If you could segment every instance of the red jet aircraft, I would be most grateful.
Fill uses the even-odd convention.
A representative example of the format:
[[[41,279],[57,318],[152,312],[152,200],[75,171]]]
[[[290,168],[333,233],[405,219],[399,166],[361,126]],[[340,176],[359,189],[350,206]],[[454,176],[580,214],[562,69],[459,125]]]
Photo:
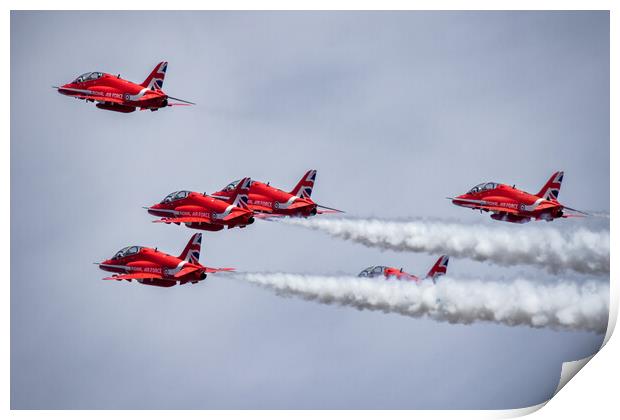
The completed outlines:
[[[339,210],[319,205],[310,198],[316,177],[316,170],[309,170],[301,179],[292,191],[287,192],[258,181],[251,181],[249,191],[248,202],[247,200],[248,208],[256,213],[256,217],[264,218],[288,216],[305,217],[313,216],[317,214],[328,213],[343,212]],[[230,201],[233,196],[236,187],[240,181],[234,181],[227,185],[223,190],[214,193],[210,196],[226,201]]]
[[[245,178],[239,181],[231,191],[232,204],[228,204],[222,200],[214,198],[204,193],[185,191],[174,192],[165,197],[161,202],[150,207],[145,207],[150,214],[163,218],[155,221],[168,224],[173,223],[177,224],[184,223],[187,227],[201,230],[216,231],[222,230],[225,226],[231,228],[238,226],[242,228],[254,222],[254,214],[247,206],[250,178]]]
[[[582,216],[572,214],[568,215],[564,214],[564,209],[586,215],[588,214],[565,206],[557,201],[563,178],[563,171],[555,172],[538,193],[534,195],[517,189],[513,186],[491,182],[479,184],[474,187],[467,193],[454,198],[448,198],[456,205],[493,213],[491,219],[514,223],[528,223],[531,219],[551,221],[557,218],[578,217]]]
[[[125,113],[133,112],[137,108],[154,111],[164,107],[178,105],[195,105],[194,103],[180,99],[171,97],[162,91],[163,84],[168,62],[160,62],[142,84],[137,84],[123,79],[115,75],[99,72],[91,72],[83,74],[70,83],[65,84],[60,87],[53,86],[61,94],[92,102],[97,102],[96,106],[101,109]],[[184,103],[169,103],[169,98]]]
[[[164,287],[170,287],[177,284],[196,283],[206,278],[208,273],[214,273],[222,271],[233,271],[233,268],[212,268],[203,266],[199,262],[202,233],[196,233],[192,237],[181,254],[177,257],[171,256],[156,249],[139,246],[131,246],[121,249],[111,258],[97,264],[102,270],[117,273],[111,277],[104,278],[104,280],[125,280],[129,281],[136,280],[141,284]]]
[[[399,280],[415,281],[418,284],[422,279],[414,275],[404,272],[402,268],[398,269],[393,267],[381,266],[371,266],[362,271],[357,277],[374,277],[383,276],[387,279],[391,278],[395,278]],[[447,269],[449,260],[449,256],[443,254],[436,262],[424,278],[430,278],[435,284],[436,278],[447,273]]]

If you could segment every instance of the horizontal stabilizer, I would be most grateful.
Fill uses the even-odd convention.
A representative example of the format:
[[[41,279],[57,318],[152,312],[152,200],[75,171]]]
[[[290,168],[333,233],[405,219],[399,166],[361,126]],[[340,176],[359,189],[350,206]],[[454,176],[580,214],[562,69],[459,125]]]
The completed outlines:
[[[169,96],[167,97],[170,99],[175,100],[181,102],[182,102],[187,105],[196,105],[196,103],[195,103],[181,99]]]
[[[191,273],[196,271],[200,269],[197,267],[185,267],[182,269],[173,276],[176,278],[180,278]]]
[[[575,209],[565,206],[562,207],[565,209],[574,212],[578,213],[584,216],[589,216],[589,214],[585,212]]]
[[[338,209],[332,208],[325,206],[317,204],[317,207],[323,209],[330,210],[331,212],[346,213],[343,211]]]
[[[206,268],[205,272],[209,273],[224,272],[228,272],[235,271],[235,269],[233,268],[220,268],[204,267]]]

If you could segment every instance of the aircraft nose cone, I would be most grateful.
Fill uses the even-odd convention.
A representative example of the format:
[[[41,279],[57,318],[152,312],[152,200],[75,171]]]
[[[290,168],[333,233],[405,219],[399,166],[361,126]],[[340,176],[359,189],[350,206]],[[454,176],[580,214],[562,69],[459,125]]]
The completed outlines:
[[[158,205],[154,205],[149,207],[147,206],[142,207],[145,209],[146,209],[149,214],[153,215],[157,215],[156,212]]]
[[[110,264],[111,261],[109,259],[98,263],[93,263],[96,264],[97,264],[99,269],[105,270],[104,265],[109,264]]]
[[[456,205],[460,205],[459,200],[465,198],[464,195],[460,195],[451,199],[452,204]]]
[[[71,83],[67,83],[60,86],[53,86],[57,91],[58,93],[66,95],[68,95],[72,92],[67,90],[68,88],[72,88]]]

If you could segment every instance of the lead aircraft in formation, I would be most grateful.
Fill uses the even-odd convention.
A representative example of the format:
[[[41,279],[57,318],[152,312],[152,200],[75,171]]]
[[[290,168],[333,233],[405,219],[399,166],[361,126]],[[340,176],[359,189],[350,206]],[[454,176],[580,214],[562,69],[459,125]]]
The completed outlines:
[[[418,283],[427,278],[431,279],[435,283],[438,277],[446,274],[449,260],[449,256],[442,254],[423,279],[412,274],[403,271],[403,268],[398,269],[393,267],[383,266],[372,266],[365,269],[359,273],[358,277],[383,277],[387,279],[393,279],[411,281]]]
[[[195,283],[206,279],[208,273],[214,273],[224,271],[233,271],[233,268],[212,268],[201,265],[199,261],[200,256],[202,233],[197,233],[192,236],[181,254],[177,257],[162,252],[157,249],[140,246],[129,246],[122,249],[109,259],[97,264],[101,270],[116,273],[112,276],[104,278],[104,280],[126,280],[130,282],[135,280],[141,284],[164,287],[170,287],[178,284]]]
[[[155,111],[161,108],[178,105],[196,105],[191,102],[169,96],[162,89],[168,63],[164,61],[159,63],[142,83],[138,84],[121,78],[120,76],[101,72],[89,72],[81,75],[71,82],[60,86],[52,86],[61,94],[84,100],[88,102],[97,102],[97,108],[124,113],[129,113],[138,109]],[[174,104],[168,100],[179,101]]]

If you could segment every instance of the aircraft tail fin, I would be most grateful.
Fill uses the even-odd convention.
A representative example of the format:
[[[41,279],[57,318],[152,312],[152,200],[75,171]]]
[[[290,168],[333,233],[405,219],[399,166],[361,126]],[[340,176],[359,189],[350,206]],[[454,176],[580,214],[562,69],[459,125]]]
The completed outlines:
[[[547,182],[538,193],[537,196],[545,199],[546,200],[557,200],[559,195],[560,190],[563,178],[563,171],[558,171],[553,174]]]
[[[165,76],[167,68],[168,62],[165,61],[158,63],[141,85],[151,90],[160,90],[162,89]]]
[[[434,283],[435,283],[437,277],[444,275],[447,273],[448,264],[449,260],[449,255],[443,255],[439,257],[439,258],[427,274],[426,278],[431,278]]]
[[[237,184],[234,190],[232,197],[233,202],[231,203],[234,205],[241,208],[248,209],[248,198],[249,190],[251,183],[251,178],[247,177],[240,180]]]
[[[308,170],[290,193],[291,194],[297,197],[304,198],[310,198],[316,177],[317,170]]]
[[[199,264],[200,253],[201,249],[201,245],[202,233],[195,233],[190,239],[183,251],[179,256],[179,259],[195,264]]]

